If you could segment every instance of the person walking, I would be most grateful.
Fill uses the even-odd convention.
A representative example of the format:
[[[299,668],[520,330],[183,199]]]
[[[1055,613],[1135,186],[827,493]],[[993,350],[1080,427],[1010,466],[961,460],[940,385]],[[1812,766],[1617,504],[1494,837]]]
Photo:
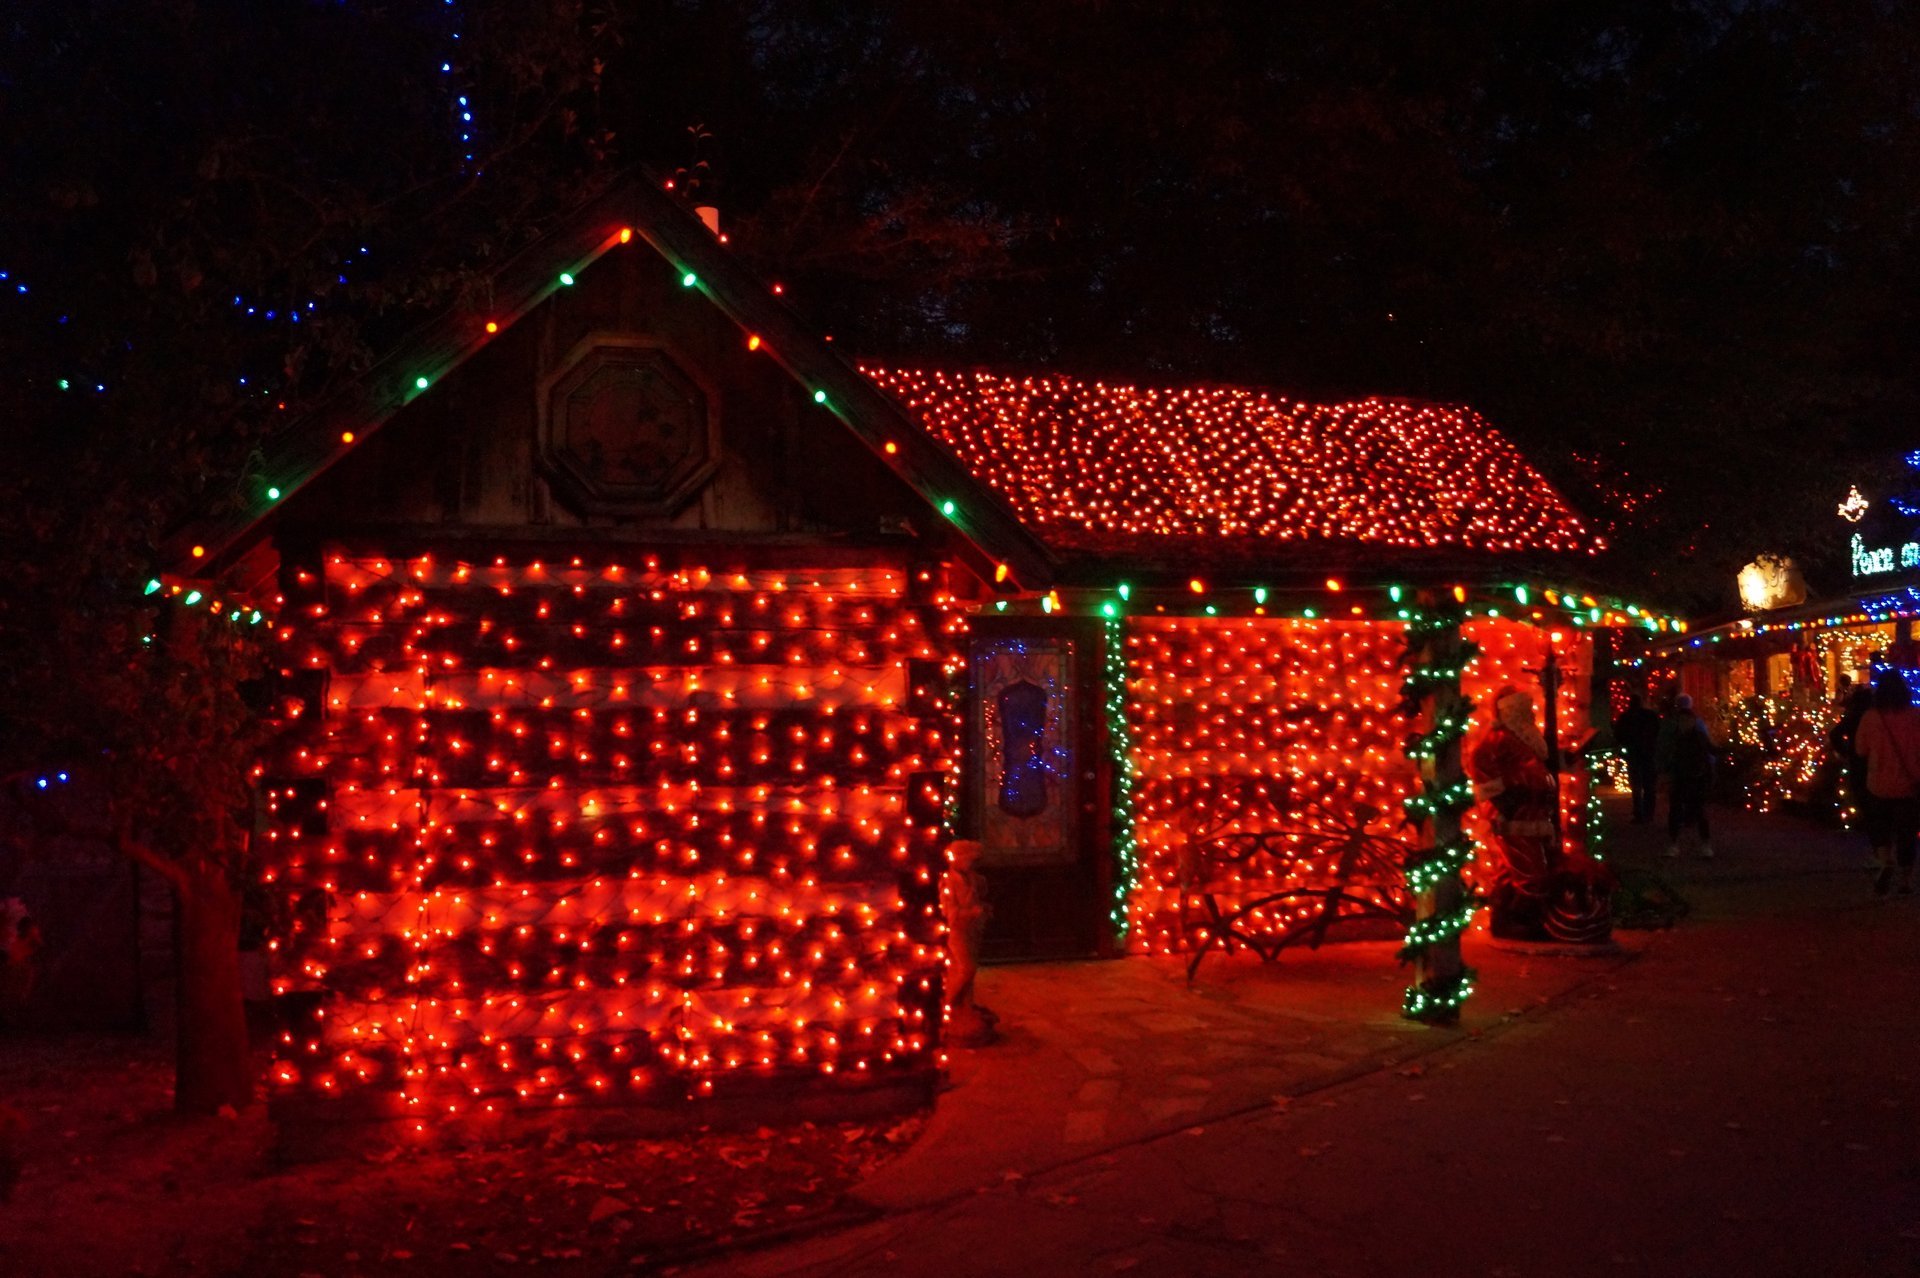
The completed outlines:
[[[1673,711],[1660,726],[1656,753],[1660,771],[1667,776],[1669,788],[1668,809],[1669,859],[1681,856],[1680,834],[1687,825],[1696,828],[1701,858],[1713,858],[1706,804],[1713,773],[1713,749],[1705,722],[1694,712],[1692,698],[1683,693],[1674,700]]]
[[[1885,895],[1894,887],[1897,867],[1899,893],[1911,894],[1916,838],[1920,830],[1920,712],[1913,707],[1911,690],[1900,670],[1888,669],[1874,682],[1872,706],[1862,716],[1855,737],[1855,752],[1866,761],[1865,823],[1876,859],[1875,895]]]
[[[1649,706],[1645,692],[1634,692],[1628,706],[1613,723],[1614,737],[1622,750],[1632,796],[1632,820],[1634,824],[1650,824],[1654,818],[1657,789],[1656,755],[1661,726],[1660,716]]]

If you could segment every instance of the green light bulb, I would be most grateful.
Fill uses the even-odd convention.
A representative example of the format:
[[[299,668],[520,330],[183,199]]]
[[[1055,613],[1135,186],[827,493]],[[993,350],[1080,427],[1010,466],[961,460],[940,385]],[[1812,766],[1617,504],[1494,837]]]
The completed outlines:
[[[149,596],[160,591],[163,587],[163,582],[159,579],[151,579],[146,585],[144,593]]]
[[[818,389],[813,392],[813,400],[818,404],[822,404],[826,403],[827,397],[826,392],[822,389]]]
[[[197,590],[193,590],[186,595],[183,601],[185,605],[191,606],[198,602],[202,597],[202,592]]]
[[[57,384],[59,388],[64,391],[71,388],[70,380],[65,378],[60,378]]]
[[[563,272],[558,276],[558,282],[563,286],[572,286],[575,281],[574,277],[571,273]]]
[[[692,287],[697,284],[698,280],[696,275],[692,272],[688,272],[683,275],[681,282],[684,287]]]
[[[1118,607],[1111,601],[1107,601],[1102,604],[1101,610],[1104,616],[1110,618],[1115,618],[1118,614]]]
[[[1118,593],[1122,600],[1126,600],[1130,599],[1130,584],[1123,582],[1118,584]]]
[[[1529,592],[1527,587],[1523,584],[1515,587],[1514,594],[1517,602],[1524,606],[1529,603]]]
[[[944,515],[950,518],[956,515],[957,509],[956,503],[951,500],[947,500],[942,503],[941,510]]]
[[[1267,601],[1268,591],[1266,587],[1262,586],[1255,588],[1253,594],[1256,604],[1264,605]]]
[[[267,496],[269,500],[278,500],[281,496],[281,490],[277,487],[270,487],[267,490]]]
[[[257,610],[253,610],[249,619],[250,624],[258,625],[263,618],[263,614]]]
[[[429,385],[429,379],[425,376],[418,376],[415,380],[415,385],[416,389],[421,390],[427,389]]]

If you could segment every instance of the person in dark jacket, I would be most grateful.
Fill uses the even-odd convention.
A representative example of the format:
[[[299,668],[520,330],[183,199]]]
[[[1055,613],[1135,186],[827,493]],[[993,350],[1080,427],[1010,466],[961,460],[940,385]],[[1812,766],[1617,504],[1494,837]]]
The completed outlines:
[[[1661,725],[1657,749],[1660,771],[1669,778],[1669,858],[1680,856],[1680,833],[1691,824],[1698,832],[1700,857],[1713,858],[1706,804],[1713,773],[1713,751],[1706,723],[1694,712],[1692,698],[1684,693],[1675,699],[1673,711]]]
[[[1654,817],[1657,788],[1656,754],[1661,724],[1659,716],[1647,703],[1646,694],[1637,692],[1632,697],[1629,705],[1614,722],[1613,731],[1624,757],[1632,796],[1633,824],[1650,824]]]

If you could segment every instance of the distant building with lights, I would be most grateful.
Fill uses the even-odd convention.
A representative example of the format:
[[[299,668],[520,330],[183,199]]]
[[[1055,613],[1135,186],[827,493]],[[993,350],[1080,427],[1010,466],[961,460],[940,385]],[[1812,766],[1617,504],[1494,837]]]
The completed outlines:
[[[1759,810],[1791,809],[1813,817],[1852,819],[1857,803],[1844,789],[1842,771],[1831,752],[1827,733],[1844,709],[1843,689],[1870,684],[1878,671],[1891,666],[1905,670],[1911,684],[1920,690],[1920,650],[1915,643],[1912,620],[1920,613],[1920,476],[1920,450],[1904,458],[1911,489],[1871,497],[1853,485],[1835,509],[1841,566],[1847,577],[1847,591],[1808,603],[1749,587],[1743,575],[1742,594],[1751,615],[1684,635],[1663,635],[1650,645],[1649,670],[1653,682],[1691,695],[1739,766],[1734,778],[1749,805]]]
[[[1319,406],[1260,391],[846,362],[672,196],[641,182],[614,190],[494,277],[490,307],[452,312],[396,348],[339,399],[289,429],[233,511],[180,530],[167,557],[210,601],[266,608],[279,652],[280,745],[263,766],[268,811],[255,848],[280,918],[272,981],[289,1017],[274,1073],[282,1112],[483,1125],[533,1111],[627,1103],[669,1108],[886,1086],[924,1093],[941,1060],[944,847],[957,836],[979,840],[992,902],[987,954],[1009,960],[1277,947],[1347,934],[1402,937],[1416,966],[1407,1014],[1444,1019],[1471,990],[1456,939],[1470,919],[1476,821],[1459,763],[1464,703],[1509,684],[1552,696],[1547,735],[1569,745],[1588,735],[1596,631],[1674,623],[1578,584],[1599,540],[1522,455],[1471,410],[1382,398]],[[1563,777],[1562,838],[1592,837],[1585,775]]]

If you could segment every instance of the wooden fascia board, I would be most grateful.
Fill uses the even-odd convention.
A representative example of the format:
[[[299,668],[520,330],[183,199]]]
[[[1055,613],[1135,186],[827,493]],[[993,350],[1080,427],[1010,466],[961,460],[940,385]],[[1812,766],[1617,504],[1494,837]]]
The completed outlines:
[[[562,273],[577,274],[627,239],[637,235],[679,271],[695,274],[698,289],[737,325],[761,337],[764,350],[806,389],[826,391],[825,406],[940,513],[945,500],[957,505],[948,522],[991,563],[1004,562],[1024,587],[1049,585],[1055,565],[1047,549],[959,460],[935,443],[909,415],[833,352],[721,246],[699,220],[644,176],[617,183],[548,239],[516,255],[493,279],[494,306],[484,315],[456,307],[406,338],[371,369],[308,416],[249,483],[250,490],[236,508],[191,522],[161,543],[159,561],[171,571],[214,572],[241,539],[403,409],[561,288]]]
[[[824,391],[824,409],[834,415],[990,560],[1007,566],[1024,589],[1043,588],[1051,583],[1056,563],[1047,548],[994,493],[953,455],[930,437],[918,421],[836,353],[769,291],[746,267],[718,244],[707,227],[666,193],[644,183],[637,195],[636,232],[683,274],[693,274],[696,287],[749,336],[760,337],[762,351],[785,369],[806,392]],[[955,503],[953,515],[944,515],[943,502]]]

